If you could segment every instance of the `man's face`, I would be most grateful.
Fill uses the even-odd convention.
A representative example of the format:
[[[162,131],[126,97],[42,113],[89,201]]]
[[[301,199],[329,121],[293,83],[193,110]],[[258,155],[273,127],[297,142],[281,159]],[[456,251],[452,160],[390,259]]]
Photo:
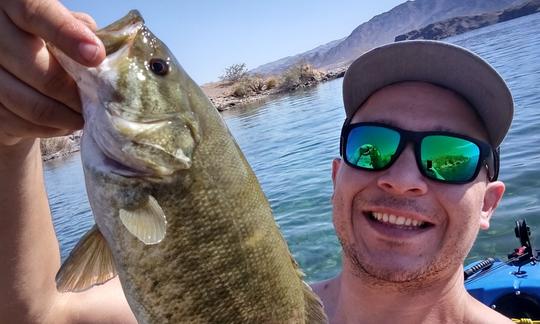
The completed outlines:
[[[334,192],[334,224],[345,253],[344,266],[357,275],[392,282],[410,282],[453,275],[460,267],[471,247],[480,228],[488,228],[491,214],[501,197],[505,186],[500,182],[487,183],[485,168],[475,181],[461,185],[440,183],[425,178],[417,168],[412,145],[410,143],[389,169],[373,172],[354,169],[339,160],[334,161],[333,168]],[[418,131],[442,130],[466,135],[487,141],[485,130],[473,111],[465,101],[451,91],[427,83],[415,82],[406,82],[386,87],[373,94],[355,115],[352,122],[380,122],[407,130]],[[401,217],[404,225],[391,224]]]

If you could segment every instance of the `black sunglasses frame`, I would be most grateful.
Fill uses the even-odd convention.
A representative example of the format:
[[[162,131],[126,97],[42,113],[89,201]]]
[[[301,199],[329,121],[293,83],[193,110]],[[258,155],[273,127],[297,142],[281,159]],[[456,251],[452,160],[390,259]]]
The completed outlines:
[[[348,123],[346,121],[341,131],[340,146],[340,155],[346,164],[356,169],[368,171],[381,171],[390,168],[399,157],[409,142],[413,142],[414,146],[415,159],[419,170],[423,176],[435,181],[450,184],[464,184],[473,181],[478,175],[482,167],[486,164],[488,171],[488,175],[489,181],[494,181],[498,178],[499,164],[499,149],[494,149],[487,143],[477,139],[465,135],[443,131],[420,131],[422,132],[404,130],[400,128],[381,123],[373,122]],[[463,139],[471,142],[478,146],[480,153],[479,160],[473,175],[469,179],[460,181],[453,181],[437,179],[429,175],[423,167],[421,160],[421,142],[426,136],[441,135]],[[391,159],[386,166],[376,169],[364,168],[349,162],[346,156],[345,151],[349,135],[352,130],[364,126],[374,126],[389,129],[397,132],[400,137],[398,146]]]

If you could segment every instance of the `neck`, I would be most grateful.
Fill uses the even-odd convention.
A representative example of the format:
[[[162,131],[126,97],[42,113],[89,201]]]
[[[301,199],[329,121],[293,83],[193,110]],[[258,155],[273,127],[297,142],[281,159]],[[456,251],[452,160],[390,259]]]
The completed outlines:
[[[328,310],[333,323],[385,323],[394,321],[399,318],[399,323],[455,323],[462,322],[467,312],[467,303],[471,298],[464,288],[463,275],[463,270],[460,266],[453,274],[427,282],[415,284],[407,283],[376,283],[373,279],[355,275],[352,271],[344,271],[336,280],[336,303],[334,308]]]

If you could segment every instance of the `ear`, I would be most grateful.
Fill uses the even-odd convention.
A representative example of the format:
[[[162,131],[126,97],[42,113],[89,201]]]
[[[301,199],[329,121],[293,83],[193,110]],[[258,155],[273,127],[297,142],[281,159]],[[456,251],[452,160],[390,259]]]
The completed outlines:
[[[335,189],[337,174],[342,162],[341,158],[335,158],[332,162],[332,178],[333,186]]]
[[[505,190],[505,186],[503,182],[499,181],[495,181],[493,182],[489,182],[487,185],[483,201],[483,204],[481,212],[480,227],[481,229],[486,230],[489,228],[491,216],[501,200]]]

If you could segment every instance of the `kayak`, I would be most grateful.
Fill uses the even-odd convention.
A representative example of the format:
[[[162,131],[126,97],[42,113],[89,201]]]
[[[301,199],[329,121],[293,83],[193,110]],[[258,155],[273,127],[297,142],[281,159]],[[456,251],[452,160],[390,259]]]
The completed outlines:
[[[506,261],[495,258],[490,258],[470,264],[465,267],[465,287],[472,296],[486,305],[519,323],[540,323],[540,267],[537,250],[533,249],[530,240],[530,229],[526,224],[525,220],[517,220],[515,230],[516,236],[520,242],[520,246],[510,253]]]

